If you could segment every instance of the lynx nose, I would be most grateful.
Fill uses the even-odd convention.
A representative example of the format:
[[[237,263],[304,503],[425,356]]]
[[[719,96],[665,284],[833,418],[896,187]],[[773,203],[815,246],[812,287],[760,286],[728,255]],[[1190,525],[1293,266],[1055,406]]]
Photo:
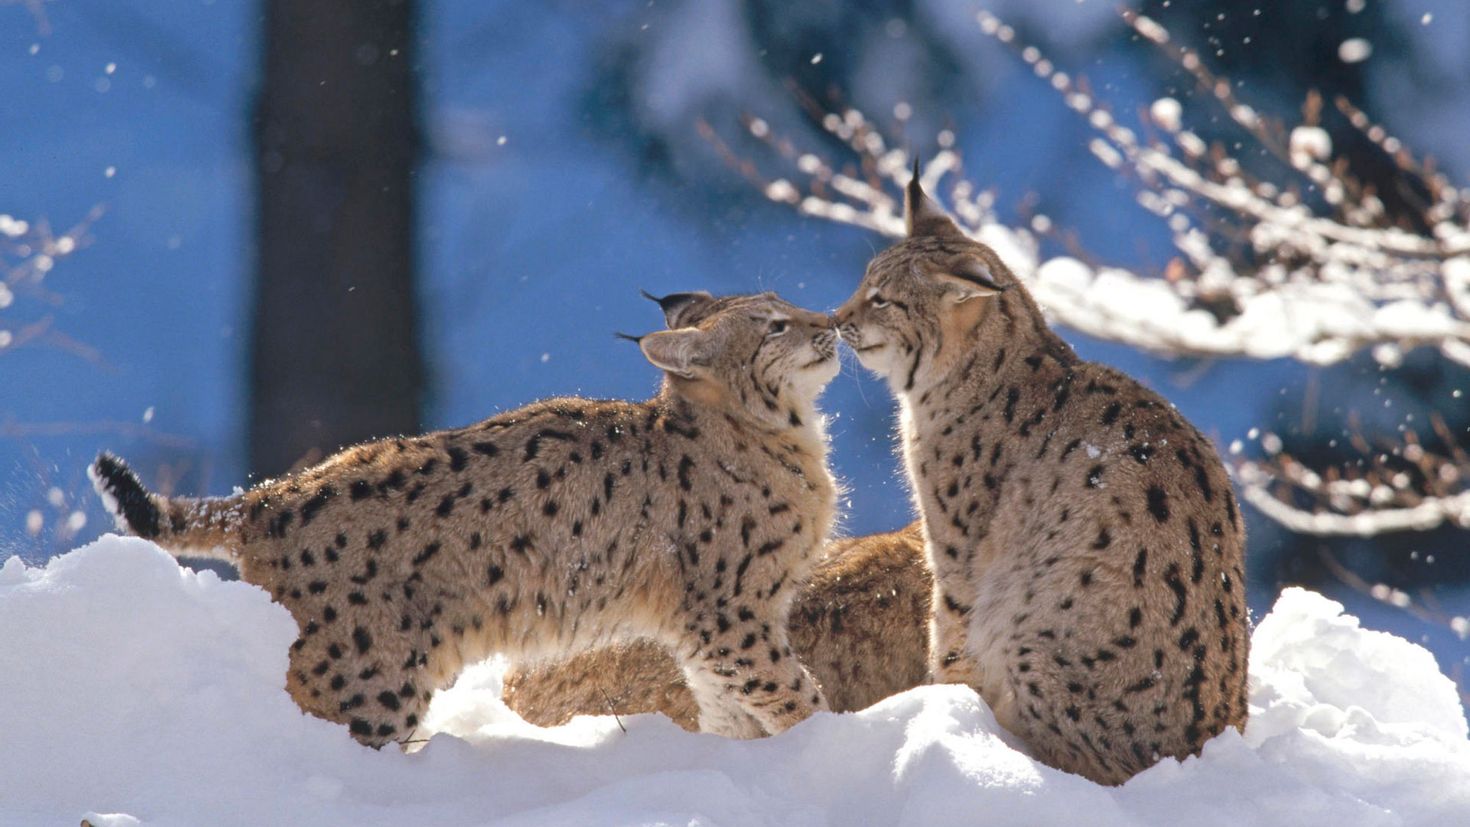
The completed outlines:
[[[845,305],[833,313],[832,318],[837,336],[850,344],[853,340],[856,332],[855,326],[852,322],[853,311],[850,306]]]
[[[817,331],[828,331],[833,329],[834,323],[832,316],[814,311],[802,310],[795,316],[799,321],[804,324]]]
[[[853,318],[862,304],[861,298],[855,295],[835,310],[832,317],[839,329],[847,328],[851,326]]]

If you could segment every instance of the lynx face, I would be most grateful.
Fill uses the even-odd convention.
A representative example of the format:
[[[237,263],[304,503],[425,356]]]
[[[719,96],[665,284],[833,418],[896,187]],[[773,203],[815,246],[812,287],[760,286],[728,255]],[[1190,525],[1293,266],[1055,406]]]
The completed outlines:
[[[938,367],[952,355],[973,328],[989,316],[989,298],[1004,290],[1016,280],[991,249],[964,236],[947,218],[943,224],[927,224],[921,211],[917,216],[910,210],[910,236],[872,259],[856,292],[835,314],[840,333],[867,369],[887,378],[895,393],[907,393],[938,375]],[[927,235],[914,235],[915,223]]]
[[[783,427],[797,425],[811,414],[815,398],[837,373],[836,334],[830,317],[796,307],[772,294],[715,298],[705,293],[683,293],[659,299],[671,329],[646,335],[640,342],[644,353],[654,364],[665,370],[681,392],[700,397],[725,396],[754,419]]]

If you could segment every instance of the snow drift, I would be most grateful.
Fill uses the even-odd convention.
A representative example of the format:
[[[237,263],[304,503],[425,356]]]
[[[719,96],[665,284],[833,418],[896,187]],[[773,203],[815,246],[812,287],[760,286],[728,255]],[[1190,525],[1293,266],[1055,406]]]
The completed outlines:
[[[1245,735],[1230,731],[1208,743],[1200,758],[1163,762],[1119,788],[1106,788],[1041,766],[1016,749],[972,691],[958,687],[923,687],[853,715],[820,714],[781,736],[747,743],[685,733],[663,717],[583,718],[553,730],[527,725],[500,703],[497,665],[477,666],[436,698],[426,724],[436,734],[415,753],[362,748],[341,727],[301,714],[283,690],[287,650],[296,633],[289,615],[255,587],[180,568],[168,555],[145,541],[109,536],[37,568],[11,557],[0,569],[0,823],[128,825],[263,824],[965,824],[1241,824],[1424,825],[1462,823],[1470,811],[1470,739],[1454,687],[1424,649],[1390,635],[1364,630],[1339,605],[1308,591],[1288,589],[1254,631],[1251,663],[1253,717]]]

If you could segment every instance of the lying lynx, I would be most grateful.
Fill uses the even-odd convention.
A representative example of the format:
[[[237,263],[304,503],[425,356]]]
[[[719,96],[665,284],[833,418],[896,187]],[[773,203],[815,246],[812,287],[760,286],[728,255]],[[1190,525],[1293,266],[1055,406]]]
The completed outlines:
[[[814,400],[838,370],[830,321],[768,295],[716,299],[700,294],[685,298],[703,309],[698,323],[641,337],[642,353],[666,374],[662,391],[644,403],[555,398],[493,417],[472,427],[351,447],[315,467],[223,499],[167,499],[147,493],[122,461],[104,453],[92,467],[94,483],[124,527],[177,553],[212,552],[238,565],[242,579],[264,588],[293,614],[301,634],[292,646],[286,688],[304,710],[347,725],[357,740],[376,746],[412,735],[434,691],[452,681],[465,664],[499,652],[521,659],[561,655],[640,636],[655,639],[676,653],[699,707],[700,729],[743,738],[782,731],[823,705],[820,691],[787,644],[786,617],[794,589],[809,573],[834,516],[834,483],[826,464],[827,445]]]
[[[1032,298],[990,248],[969,238],[924,194],[915,175],[906,203],[908,238],[875,257],[856,292],[837,314],[840,333],[866,366],[887,378],[900,403],[903,448],[909,479],[922,514],[928,559],[936,577],[931,652],[936,681],[970,684],[980,692],[1004,726],[1025,740],[1042,761],[1105,783],[1119,783],[1163,757],[1194,755],[1209,736],[1246,721],[1247,618],[1243,590],[1244,528],[1225,472],[1210,443],[1159,396],[1118,371],[1082,361],[1048,328]]]
[[[821,685],[830,709],[841,712],[855,711],[923,683],[927,677],[927,630],[932,584],[923,556],[921,531],[917,523],[895,533],[832,541],[808,584],[796,594],[788,621],[791,647]],[[560,725],[575,715],[661,712],[686,729],[697,729],[697,707],[675,660],[663,646],[645,639],[625,645],[582,653],[566,661],[512,671],[506,675],[504,700],[527,721],[544,726]]]

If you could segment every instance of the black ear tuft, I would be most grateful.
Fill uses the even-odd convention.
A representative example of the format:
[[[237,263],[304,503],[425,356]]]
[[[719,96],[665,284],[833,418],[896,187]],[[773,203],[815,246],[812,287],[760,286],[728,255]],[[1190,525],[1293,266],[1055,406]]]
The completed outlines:
[[[637,336],[620,332],[614,332],[614,338],[632,342],[635,344],[640,344],[644,336]]]
[[[904,215],[907,232],[910,237],[950,235],[964,237],[963,233],[936,202],[925,193],[920,182],[920,163],[915,159],[912,177],[905,190]]]
[[[713,300],[714,296],[704,291],[675,293],[660,297],[643,290],[639,292],[646,298],[657,303],[664,313],[667,326],[672,329],[686,326],[690,323],[689,312]]]

